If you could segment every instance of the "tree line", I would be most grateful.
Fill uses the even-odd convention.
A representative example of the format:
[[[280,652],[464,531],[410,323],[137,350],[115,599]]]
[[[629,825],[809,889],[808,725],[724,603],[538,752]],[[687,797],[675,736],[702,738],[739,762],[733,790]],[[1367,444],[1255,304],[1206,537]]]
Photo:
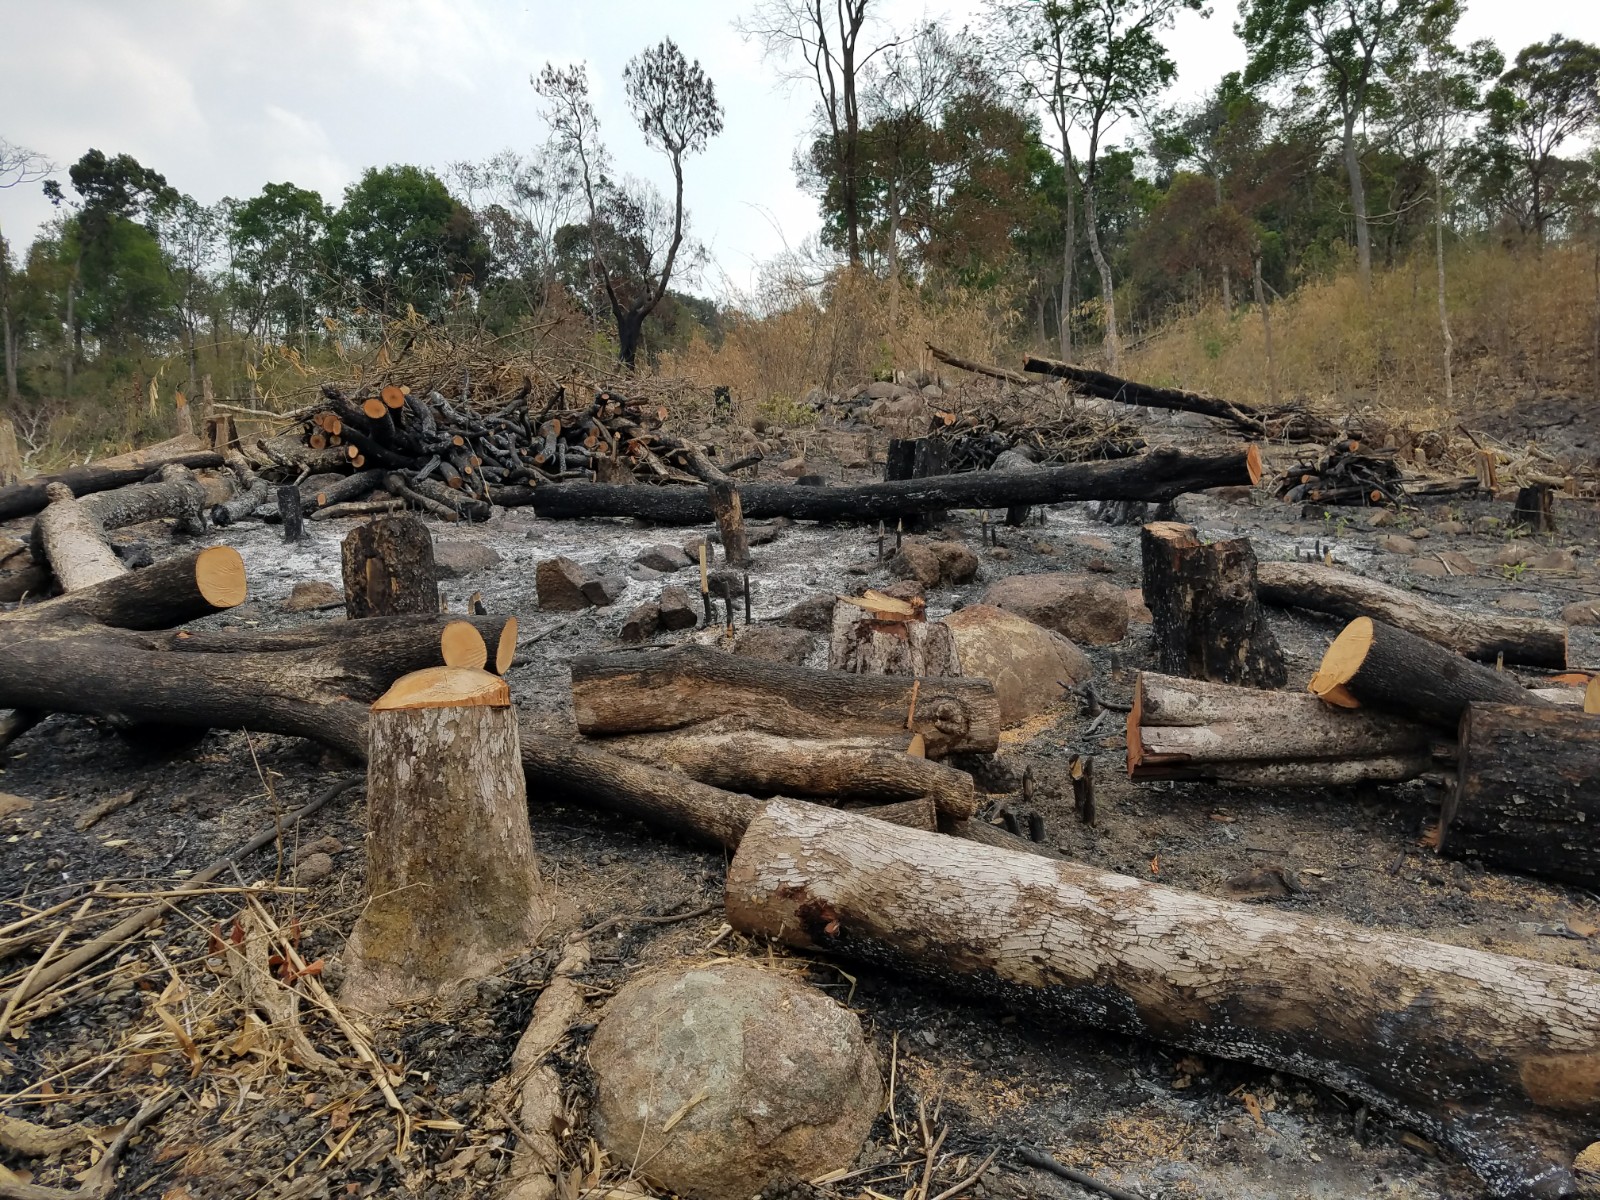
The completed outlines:
[[[808,94],[813,118],[794,170],[819,203],[827,268],[814,284],[824,298],[832,271],[864,272],[886,280],[891,314],[906,289],[934,291],[947,284],[1007,297],[1011,337],[1074,358],[1095,350],[1115,370],[1127,329],[1214,302],[1231,311],[1348,267],[1369,287],[1374,270],[1423,253],[1436,261],[1446,353],[1450,341],[1443,286],[1448,246],[1465,241],[1537,253],[1549,239],[1591,235],[1600,213],[1600,158],[1588,144],[1600,124],[1600,48],[1558,35],[1506,56],[1490,42],[1459,42],[1460,0],[1244,0],[1237,26],[1249,63],[1193,104],[1161,106],[1177,74],[1167,41],[1180,13],[1203,12],[1203,0],[991,0],[974,26],[887,27],[872,0],[759,0],[737,24],[773,67]],[[225,353],[248,387],[265,352],[313,358],[377,340],[395,319],[504,337],[576,315],[625,366],[749,315],[694,297],[685,289],[705,255],[689,228],[690,160],[722,131],[724,114],[709,74],[668,39],[628,62],[622,82],[637,134],[670,168],[671,194],[616,171],[591,102],[586,68],[546,66],[529,78],[543,105],[547,137],[536,149],[433,169],[406,164],[370,168],[335,202],[292,182],[270,183],[256,196],[203,205],[130,156],[90,150],[65,170],[0,139],[0,187],[43,187],[58,214],[25,249],[0,237],[0,342],[8,401],[100,391],[158,357],[193,395],[201,362]]]

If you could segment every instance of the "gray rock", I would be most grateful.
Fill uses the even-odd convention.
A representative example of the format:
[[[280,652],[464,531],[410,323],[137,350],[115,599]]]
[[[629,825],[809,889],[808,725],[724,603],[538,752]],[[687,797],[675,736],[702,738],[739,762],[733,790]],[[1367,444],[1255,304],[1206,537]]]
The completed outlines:
[[[318,882],[331,876],[334,871],[334,861],[328,853],[316,852],[305,857],[303,861],[298,861],[295,867],[295,878],[297,883],[303,886]]]
[[[604,607],[614,604],[626,593],[627,583],[626,578],[618,573],[587,580],[580,589],[591,605]]]
[[[491,569],[501,563],[502,556],[490,546],[468,541],[434,539],[434,558],[439,579],[455,579],[479,572]]]
[[[1122,641],[1127,635],[1129,620],[1128,605],[1122,590],[1109,582],[1086,575],[1059,572],[1013,576],[993,584],[983,596],[982,602],[1014,613],[1081,644],[1106,645]]]
[[[536,569],[536,590],[540,608],[547,611],[578,611],[591,606],[583,591],[583,587],[591,578],[587,568],[565,556],[538,562]]]
[[[820,594],[801,601],[793,606],[779,618],[779,623],[792,628],[820,632],[830,630],[836,598],[833,594]]]
[[[1561,620],[1567,624],[1574,626],[1589,626],[1600,625],[1600,601],[1591,601],[1566,605],[1561,612]]]
[[[818,644],[815,635],[804,630],[780,625],[752,625],[742,627],[735,641],[733,653],[765,661],[804,665]]]
[[[651,582],[664,578],[666,573],[636,562],[628,565],[624,572],[629,578],[642,582]]]
[[[1074,684],[1090,677],[1093,669],[1085,654],[1069,640],[1022,617],[986,604],[971,604],[943,620],[954,635],[962,676],[988,678],[995,685],[1002,725],[1013,725],[1049,710],[1063,695],[1061,683]]]
[[[1390,534],[1377,539],[1379,548],[1389,553],[1404,555],[1415,555],[1419,548],[1417,543],[1410,538]]]
[[[671,631],[690,629],[695,627],[699,619],[699,609],[691,603],[688,592],[683,587],[669,586],[662,590],[658,603],[660,628]]]
[[[648,548],[637,555],[634,562],[657,571],[668,573],[680,570],[690,565],[690,558],[681,546],[662,543]]]
[[[908,389],[896,383],[885,381],[880,381],[869,384],[862,393],[870,400],[881,400],[896,399],[910,394]]]
[[[322,581],[302,581],[295,584],[289,596],[281,604],[283,611],[290,613],[301,613],[326,608],[343,607],[343,593],[332,585]]]
[[[632,643],[641,643],[650,639],[655,635],[660,625],[661,609],[656,603],[647,602],[637,606],[629,612],[619,632],[620,641]]]
[[[593,1115],[599,1139],[618,1161],[647,1163],[650,1178],[690,1200],[746,1200],[779,1180],[804,1179],[852,1165],[877,1115],[883,1091],[878,1069],[856,1016],[827,996],[784,975],[733,962],[646,975],[627,984],[611,999],[588,1050],[596,1087]],[[663,1125],[677,1117],[671,1133],[663,1134]]]

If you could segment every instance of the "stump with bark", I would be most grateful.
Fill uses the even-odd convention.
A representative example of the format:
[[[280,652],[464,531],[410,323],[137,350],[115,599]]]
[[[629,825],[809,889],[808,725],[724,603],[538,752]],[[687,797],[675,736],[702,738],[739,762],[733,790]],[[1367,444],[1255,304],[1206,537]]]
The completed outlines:
[[[421,518],[410,514],[381,517],[353,528],[341,544],[346,611],[350,619],[411,613],[434,613],[439,611],[438,581],[431,537]]]
[[[1015,1005],[1036,1014],[1040,1028],[1067,1038],[1073,1023],[1161,1041],[1310,1078],[1389,1112],[1457,1152],[1499,1195],[1564,1196],[1574,1187],[1569,1165],[1600,1114],[1600,981],[1593,973],[1216,900],[1096,869],[865,821],[853,815],[774,802],[749,828],[728,872],[727,919],[740,931],[934,980],[995,1005]]]
[[[1329,787],[1364,782],[1399,782],[1434,770],[1434,744],[1439,735],[1427,727],[1396,716],[1332,708],[1311,695],[1271,692],[1142,672],[1138,679],[1127,723],[1127,772],[1133,780],[1201,780],[1246,787]]]
[[[1554,512],[1553,487],[1547,483],[1535,483],[1519,489],[1513,510],[1512,523],[1521,525],[1533,534],[1552,533],[1556,531]]]
[[[1191,527],[1170,521],[1145,525],[1141,535],[1144,602],[1152,614],[1159,668],[1166,674],[1264,688],[1281,688],[1288,679],[1283,652],[1267,624],[1257,598],[1256,559],[1248,538],[1203,544]]]
[[[368,900],[347,944],[342,1001],[372,1013],[439,994],[457,983],[483,977],[535,944],[551,913],[539,873],[528,817],[516,713],[506,682],[476,666],[448,665],[402,677],[372,707],[368,749]]]
[[[1511,675],[1486,668],[1421,637],[1365,616],[1351,621],[1330,646],[1310,682],[1309,690],[1327,703],[1346,708],[1366,707],[1410,717],[1453,733],[1467,705],[1475,701],[1507,704],[1539,702]]]
[[[960,673],[953,634],[942,622],[927,622],[922,600],[908,601],[870,590],[860,597],[840,597],[834,607],[829,646],[829,669],[859,674],[906,676],[952,676]]]
[[[1439,849],[1449,857],[1474,859],[1492,866],[1593,889],[1600,885],[1600,840],[1595,833],[1600,820],[1600,717],[1572,709],[1541,706],[1472,703],[1460,723],[1460,746],[1455,788],[1442,805]]]
[[[1541,667],[1567,667],[1567,627],[1560,622],[1447,607],[1404,590],[1321,564],[1268,562],[1257,565],[1258,591],[1262,601],[1280,606],[1304,608],[1344,618],[1372,617],[1471,658],[1495,663],[1503,655],[1505,662]]]

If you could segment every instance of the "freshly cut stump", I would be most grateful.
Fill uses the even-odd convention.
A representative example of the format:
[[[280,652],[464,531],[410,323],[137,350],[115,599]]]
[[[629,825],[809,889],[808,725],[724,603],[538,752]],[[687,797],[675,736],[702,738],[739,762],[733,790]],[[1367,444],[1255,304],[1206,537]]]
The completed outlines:
[[[438,578],[430,533],[420,517],[408,514],[380,518],[352,529],[341,546],[347,616],[353,619],[407,613],[435,613],[439,611]]]
[[[368,748],[368,901],[348,942],[342,999],[356,1008],[379,1013],[399,1003],[435,997],[460,981],[482,978],[534,944],[549,916],[530,831],[516,715],[506,683],[495,675],[465,666],[443,666],[406,675],[372,706]]]
[[[777,1180],[810,1178],[852,1165],[878,1113],[883,1085],[856,1016],[822,993],[781,974],[742,962],[646,975],[627,984],[609,1003],[588,1051],[596,1082],[594,1119],[601,1142],[618,1162],[637,1163],[640,1173],[677,1194],[697,1200],[748,1200]]]
[[[1511,675],[1490,670],[1421,637],[1365,616],[1352,620],[1329,647],[1309,684],[1309,690],[1327,703],[1348,708],[1366,707],[1399,714],[1454,732],[1469,702],[1543,704]]]
[[[910,973],[962,990],[989,1005],[1016,1005],[1035,1014],[1039,1031],[1070,1038],[1073,1023],[1156,1040],[1313,1079],[1388,1111],[1456,1151],[1499,1196],[1557,1197],[1572,1194],[1572,1156],[1590,1140],[1600,1107],[1600,978],[1591,972],[1222,901],[1097,869],[897,827],[832,810],[773,801],[747,831],[727,874],[727,920],[739,931]]]
[[[1460,754],[1455,790],[1446,798],[1440,818],[1441,852],[1450,857],[1474,859],[1499,868],[1526,873],[1592,889],[1600,886],[1600,761],[1600,718],[1575,709],[1474,703],[1468,707],[1460,725]]]

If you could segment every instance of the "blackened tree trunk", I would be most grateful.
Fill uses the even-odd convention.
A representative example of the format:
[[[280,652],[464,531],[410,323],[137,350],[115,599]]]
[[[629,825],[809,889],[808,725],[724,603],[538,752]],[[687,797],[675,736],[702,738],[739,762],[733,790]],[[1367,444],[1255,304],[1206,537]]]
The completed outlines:
[[[438,580],[431,537],[421,518],[410,513],[382,517],[351,530],[342,543],[342,563],[347,617],[352,619],[413,613],[423,614],[439,612]]]

